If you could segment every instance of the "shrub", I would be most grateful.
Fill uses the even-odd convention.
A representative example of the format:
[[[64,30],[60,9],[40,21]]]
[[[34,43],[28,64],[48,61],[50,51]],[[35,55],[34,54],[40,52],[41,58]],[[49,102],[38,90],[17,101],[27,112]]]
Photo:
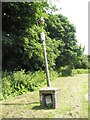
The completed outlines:
[[[51,70],[49,71],[50,77],[50,79],[51,81],[59,77],[59,75],[57,71]]]
[[[2,89],[3,97],[6,98],[11,95],[14,96],[20,95],[28,91],[33,91],[40,88],[42,86],[46,84],[46,73],[43,71],[29,72],[31,71],[25,72],[25,70],[23,70],[19,71],[7,72],[8,71],[3,72],[2,81]],[[50,72],[50,80],[52,80],[56,78],[57,76],[58,78],[58,76],[57,72],[56,72],[52,70]]]
[[[59,76],[67,76],[71,75],[72,71],[72,70],[70,66],[64,66],[66,67],[62,67],[58,70]]]
[[[46,73],[45,71],[41,71],[31,72],[32,71],[25,72],[25,70],[20,70],[22,71],[16,71],[10,72],[4,71],[6,72],[2,72],[2,91],[3,97],[0,93],[0,97],[5,98],[7,98],[9,96],[15,96],[20,95],[27,92],[28,91],[33,91],[40,88],[42,86],[46,84]],[[72,69],[68,66],[64,67],[62,67],[57,71],[59,72],[52,70],[49,71],[50,75],[50,79],[51,81],[59,77],[60,76],[65,76],[77,74],[83,74],[88,73],[88,69]]]
[[[72,69],[72,75],[79,74],[88,74],[88,69]]]
[[[2,88],[2,90],[4,98],[6,98],[11,95],[17,96],[15,95],[20,95],[28,91],[32,91],[36,89],[37,87],[38,89],[41,85],[45,84],[45,75],[43,70],[42,72],[40,71],[33,73],[31,72],[25,73],[25,70],[20,70],[22,71],[15,71],[9,74],[10,73],[6,72],[3,74],[2,85],[3,90]]]

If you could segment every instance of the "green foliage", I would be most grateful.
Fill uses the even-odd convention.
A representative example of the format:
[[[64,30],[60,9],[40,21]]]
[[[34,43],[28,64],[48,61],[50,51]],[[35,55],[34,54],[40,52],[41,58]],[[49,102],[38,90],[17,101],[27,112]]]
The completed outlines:
[[[53,70],[51,70],[49,71],[50,77],[50,79],[51,81],[57,78],[58,78],[59,75],[57,71]]]
[[[34,90],[43,84],[44,84],[45,80],[45,76],[43,70],[41,73],[40,70],[37,74],[37,72],[33,73],[31,72],[25,73],[25,70],[20,70],[22,71],[16,71],[18,72],[14,71],[13,73],[9,73],[7,72],[3,73],[2,86],[3,90],[2,90],[4,98],[5,98],[10,95],[14,95],[14,96],[22,94],[28,91],[32,91]]]
[[[40,88],[42,86],[46,84],[46,75],[44,71],[39,71],[33,72],[27,71],[29,72],[25,72],[25,70],[23,70],[19,71],[7,72],[8,71],[3,72],[2,81],[2,89],[3,97],[6,98],[11,95],[16,96],[16,95],[20,95],[27,92],[28,91],[33,91]],[[52,80],[58,77],[58,73],[52,70],[50,72],[50,80]],[[56,73],[56,77],[55,75]]]
[[[84,55],[83,53],[83,49],[80,45],[80,49],[78,49],[77,54],[77,61],[75,62],[75,66],[73,66],[77,69],[78,68],[82,68],[87,69],[89,67],[88,60],[88,55]]]
[[[88,55],[88,69],[90,69],[90,55]]]
[[[72,69],[72,75],[79,74],[88,74],[88,69]]]
[[[81,69],[83,68],[79,69],[81,68],[76,69],[72,68],[69,66],[64,66],[66,67],[62,67],[59,69],[58,69],[57,73],[58,71],[58,75],[59,77],[66,76],[71,76],[77,74],[88,74],[89,72],[89,70],[87,69]]]
[[[68,19],[66,18],[68,17],[64,17],[64,16],[60,14],[58,15],[49,15],[48,19],[46,19],[47,26],[46,27],[46,31],[50,32],[49,33],[49,37],[56,40],[57,42],[58,40],[58,47],[57,52],[58,50],[58,55],[56,59],[56,68],[60,68],[61,66],[66,67],[64,66],[69,66],[73,67],[78,68],[80,67],[80,63],[81,63],[81,67],[84,68],[88,65],[85,66],[84,61],[82,61],[83,53],[84,52],[84,48],[81,47],[83,46],[78,46],[77,44],[77,40],[75,35],[76,29],[74,25],[70,23]]]
[[[8,71],[3,72],[2,77],[2,94],[0,94],[0,98],[7,98],[9,96],[15,96],[20,95],[27,92],[28,91],[33,91],[39,89],[40,89],[40,87],[46,84],[46,75],[44,71],[39,71],[33,72],[27,71],[29,72],[25,72],[25,70],[23,70],[19,71],[7,72]],[[50,70],[50,79],[51,81],[59,77],[66,76],[68,76],[78,74],[88,74],[88,69],[71,69],[70,66],[65,66],[67,67],[61,67],[59,71],[56,71]]]
[[[48,4],[45,2],[31,2],[29,3],[25,2],[22,3],[3,3],[3,7],[2,5],[3,11],[2,15],[3,23],[2,21],[3,30],[2,43],[3,52],[2,56],[3,62],[3,70],[18,70],[22,69],[31,70],[37,70],[44,69],[45,67],[44,63],[43,50],[42,42],[40,38],[41,29],[38,25],[37,27],[37,21],[39,17],[39,20],[41,16],[46,17],[47,19],[48,13],[47,15],[45,9],[48,9]],[[58,46],[56,41],[54,40],[52,41],[50,37],[49,38],[46,32],[47,31],[44,31],[46,35],[47,55],[48,56],[49,68],[53,67],[54,69],[55,65],[55,60],[57,57],[58,51],[57,53],[57,48]]]
[[[59,77],[60,76],[70,76],[72,73],[72,68],[70,66],[66,66],[64,67],[60,67],[58,70]]]
[[[3,70],[21,70],[19,69],[31,70],[35,71],[45,69],[44,59],[43,54],[43,49],[42,42],[40,36],[40,34],[42,31],[40,26],[37,26],[37,21],[38,23],[41,16],[43,16],[45,20],[44,30],[46,39],[46,46],[49,69],[56,68],[56,69],[62,67],[69,66],[77,68],[87,68],[87,62],[85,62],[87,58],[83,55],[84,48],[81,47],[83,46],[78,46],[77,44],[77,40],[75,35],[76,29],[74,25],[69,22],[68,18],[62,15],[63,14],[55,15],[51,14],[50,10],[56,11],[56,7],[54,6],[50,6],[45,2],[19,2],[21,3],[15,2],[17,3],[3,3],[2,6],[2,29],[3,33],[2,38],[2,46],[3,52],[2,56],[3,64]]]

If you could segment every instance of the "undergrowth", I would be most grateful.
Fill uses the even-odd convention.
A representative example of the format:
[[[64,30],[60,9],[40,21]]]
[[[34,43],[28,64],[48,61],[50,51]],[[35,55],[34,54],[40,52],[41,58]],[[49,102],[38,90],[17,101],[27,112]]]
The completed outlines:
[[[33,91],[37,89],[40,89],[40,87],[46,84],[46,75],[45,71],[41,71],[31,72],[32,71],[25,72],[25,70],[20,70],[22,71],[16,71],[10,72],[4,71],[6,72],[2,72],[2,94],[0,94],[0,99],[4,99],[9,97],[7,96],[15,96],[20,95],[29,91]],[[63,66],[63,68],[58,71],[59,72],[52,70],[49,71],[50,75],[50,79],[51,81],[59,77],[72,75],[79,74],[88,73],[88,69],[67,69],[67,67],[64,68]]]

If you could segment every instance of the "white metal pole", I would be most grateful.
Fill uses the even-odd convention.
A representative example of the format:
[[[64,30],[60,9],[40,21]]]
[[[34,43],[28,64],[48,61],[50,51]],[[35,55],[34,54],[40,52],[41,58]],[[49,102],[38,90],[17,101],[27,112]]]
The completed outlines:
[[[46,72],[47,84],[48,87],[50,87],[50,81],[49,72],[47,59],[46,53],[46,49],[45,40],[45,35],[43,31],[41,34],[41,38],[43,42],[43,49],[45,62]]]

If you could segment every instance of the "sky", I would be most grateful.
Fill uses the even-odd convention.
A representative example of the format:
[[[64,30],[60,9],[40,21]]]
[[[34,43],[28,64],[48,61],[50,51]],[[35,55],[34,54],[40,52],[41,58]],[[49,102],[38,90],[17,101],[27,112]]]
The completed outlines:
[[[71,24],[72,22],[76,27],[76,35],[78,43],[79,46],[80,44],[84,47],[85,45],[85,49],[84,53],[87,54],[88,54],[88,3],[90,0],[52,0],[53,5],[54,4],[59,8],[61,8],[61,10],[57,12],[60,13],[67,17]]]

